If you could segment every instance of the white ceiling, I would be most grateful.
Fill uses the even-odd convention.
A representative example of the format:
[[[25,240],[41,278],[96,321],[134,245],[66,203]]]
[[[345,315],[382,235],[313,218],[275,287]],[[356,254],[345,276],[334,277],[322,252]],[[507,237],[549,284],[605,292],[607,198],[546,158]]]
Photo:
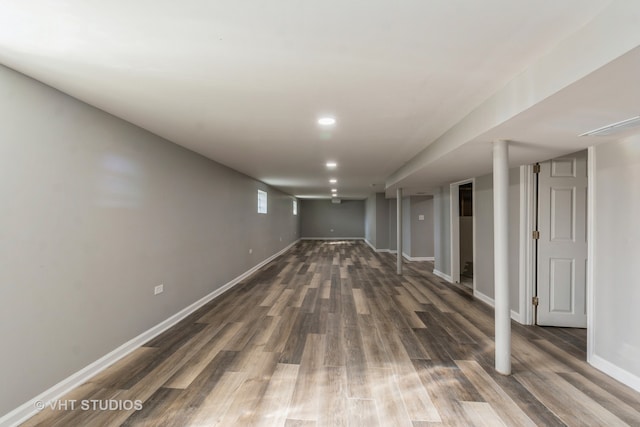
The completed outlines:
[[[0,62],[86,102],[228,166],[297,196],[329,197],[329,177],[336,177],[341,198],[364,198],[375,189],[382,192],[389,177],[542,56],[593,19],[612,0],[491,0],[321,1],[282,0],[274,2],[211,0],[170,1],[4,0],[0,3]],[[459,160],[470,166],[479,158],[478,173],[485,173],[489,148],[484,142],[505,135],[523,142],[544,140],[561,120],[573,120],[565,105],[593,87],[584,85],[570,98],[537,112],[533,109],[482,136],[442,159],[439,168],[416,171],[402,182],[417,192],[456,178],[451,171]],[[315,123],[318,117],[329,114],[338,119],[334,129],[322,129]],[[329,159],[339,162],[336,172],[328,172],[323,164]],[[541,127],[541,117],[552,121]],[[626,100],[635,108],[637,98]],[[612,108],[604,103],[593,108]]]

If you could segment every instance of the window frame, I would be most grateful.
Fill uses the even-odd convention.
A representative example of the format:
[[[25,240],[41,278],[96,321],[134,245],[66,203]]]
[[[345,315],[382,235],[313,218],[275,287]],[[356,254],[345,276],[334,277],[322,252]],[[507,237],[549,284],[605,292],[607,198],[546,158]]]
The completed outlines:
[[[268,195],[266,191],[258,189],[257,209],[257,213],[262,214],[267,214],[268,212]]]

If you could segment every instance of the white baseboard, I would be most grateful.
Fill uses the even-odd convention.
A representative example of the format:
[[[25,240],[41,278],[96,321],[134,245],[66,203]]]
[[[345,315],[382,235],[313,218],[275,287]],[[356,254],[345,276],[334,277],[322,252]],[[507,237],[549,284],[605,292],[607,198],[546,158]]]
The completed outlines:
[[[91,378],[129,354],[150,340],[176,324],[198,309],[239,283],[273,260],[286,252],[298,242],[297,240],[292,243],[277,253],[271,256],[244,273],[197,301],[153,327],[134,338],[77,372],[68,377],[42,393],[8,413],[0,418],[0,427],[13,427],[22,423],[39,412],[36,408],[36,402],[49,402],[57,400],[75,388],[86,382]]]
[[[594,354],[592,354],[588,359],[588,363],[618,381],[630,387],[639,392],[640,392],[640,377],[633,374]]]
[[[397,251],[388,249],[379,249],[375,247],[372,243],[365,238],[364,240],[366,244],[372,248],[375,252],[380,253],[397,253]]]
[[[473,295],[475,298],[492,307],[495,308],[495,300],[490,297],[474,289]],[[522,324],[521,314],[512,309],[511,308],[510,313],[510,317],[517,322]]]
[[[451,276],[441,272],[438,270],[434,269],[433,272],[433,274],[441,278],[450,283],[453,283],[453,280]]]
[[[433,257],[412,257],[407,254],[403,252],[403,257],[409,261],[433,261],[436,259]]]
[[[364,240],[367,245],[371,247],[374,251],[378,252],[378,248],[377,250],[376,248],[369,240],[365,238]]]
[[[301,237],[300,240],[366,240],[362,237]]]

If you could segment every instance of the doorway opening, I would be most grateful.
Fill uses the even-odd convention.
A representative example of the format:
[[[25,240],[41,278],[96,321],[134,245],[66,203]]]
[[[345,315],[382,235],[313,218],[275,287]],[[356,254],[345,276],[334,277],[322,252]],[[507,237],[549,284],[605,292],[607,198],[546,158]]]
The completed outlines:
[[[474,213],[475,209],[474,192],[474,178],[469,180],[461,181],[450,185],[451,197],[451,261],[452,281],[460,284],[469,289],[474,290],[475,286],[474,272],[475,256],[476,227]]]
[[[473,183],[467,183],[459,186],[459,254],[460,276],[460,283],[471,288],[473,287],[473,194]]]

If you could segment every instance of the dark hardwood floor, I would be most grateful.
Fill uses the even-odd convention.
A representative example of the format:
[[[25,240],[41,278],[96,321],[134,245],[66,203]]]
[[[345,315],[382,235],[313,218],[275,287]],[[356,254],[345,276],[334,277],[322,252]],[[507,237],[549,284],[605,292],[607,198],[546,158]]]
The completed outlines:
[[[142,409],[100,410],[44,410],[23,425],[28,426],[213,426],[260,425],[277,426],[486,426],[491,425],[588,426],[640,425],[640,395],[585,363],[586,334],[584,330],[528,327],[513,323],[513,376],[501,376],[493,370],[493,310],[472,298],[468,290],[447,284],[431,273],[432,265],[424,262],[407,263],[404,276],[395,275],[395,257],[374,252],[362,242],[304,241],[260,271],[69,394],[65,399],[107,401],[140,400]]]

